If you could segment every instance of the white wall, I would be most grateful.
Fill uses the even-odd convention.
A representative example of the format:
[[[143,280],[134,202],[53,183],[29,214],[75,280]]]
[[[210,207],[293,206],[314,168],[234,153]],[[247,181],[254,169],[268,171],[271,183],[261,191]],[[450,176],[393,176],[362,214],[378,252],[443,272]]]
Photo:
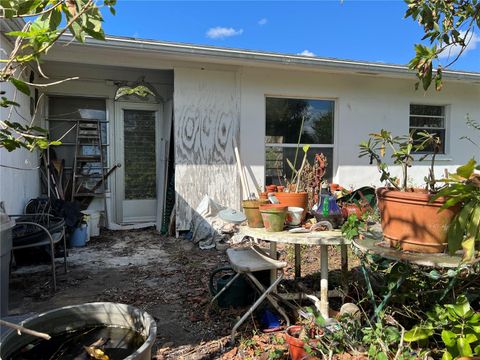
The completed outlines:
[[[27,201],[40,195],[39,172],[37,168],[39,155],[38,152],[30,152],[24,149],[17,149],[11,153],[0,147],[0,200],[5,202],[7,213],[14,214],[21,214]],[[1,90],[6,92],[4,96],[19,103],[21,107],[16,107],[11,116],[10,121],[25,124],[29,124],[31,119],[30,110],[30,101],[29,97],[19,92],[9,83],[1,83]],[[12,49],[9,43],[3,35],[0,35],[0,40],[1,48],[0,55],[2,59],[5,59]],[[0,107],[0,116],[3,121],[9,118],[10,108],[6,108]],[[3,167],[8,166],[31,170],[19,170]]]
[[[336,99],[334,159],[329,159],[334,165],[333,180],[345,186],[379,185],[377,168],[368,164],[368,158],[358,159],[358,145],[360,141],[368,139],[368,134],[384,128],[398,135],[408,134],[409,121],[409,104],[413,103],[447,105],[447,135],[446,154],[438,159],[436,172],[440,177],[445,167],[451,171],[471,158],[476,151],[477,160],[480,154],[476,148],[465,140],[458,140],[462,136],[471,134],[471,130],[466,127],[465,120],[467,112],[472,119],[480,120],[480,85],[474,85],[446,82],[443,90],[439,92],[430,91],[426,94],[422,91],[414,91],[414,80],[391,79],[368,76],[295,71],[285,71],[243,68],[241,79],[241,152],[244,163],[248,165],[257,182],[262,186],[264,181],[265,146],[264,142],[265,130],[265,97],[268,96]],[[416,162],[410,172],[413,182],[417,185],[422,185],[428,164]]]

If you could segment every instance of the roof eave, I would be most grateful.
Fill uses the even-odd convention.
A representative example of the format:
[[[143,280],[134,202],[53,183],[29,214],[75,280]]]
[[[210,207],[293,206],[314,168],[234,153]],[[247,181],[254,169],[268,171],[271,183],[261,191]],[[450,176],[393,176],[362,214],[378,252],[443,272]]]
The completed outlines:
[[[181,56],[187,59],[198,61],[199,57],[205,60],[211,59],[217,62],[248,64],[252,66],[256,64],[266,64],[287,65],[308,68],[315,68],[325,70],[351,72],[372,76],[379,75],[409,78],[415,77],[415,72],[402,65],[376,63],[304,56],[236,49],[231,49],[207,46],[139,39],[111,36],[107,36],[105,41],[90,38],[86,38],[86,43],[81,45],[117,49],[154,52],[169,55]],[[480,83],[480,73],[472,72],[444,70],[443,75],[444,79]],[[68,34],[61,37],[61,42],[72,42],[72,36]]]

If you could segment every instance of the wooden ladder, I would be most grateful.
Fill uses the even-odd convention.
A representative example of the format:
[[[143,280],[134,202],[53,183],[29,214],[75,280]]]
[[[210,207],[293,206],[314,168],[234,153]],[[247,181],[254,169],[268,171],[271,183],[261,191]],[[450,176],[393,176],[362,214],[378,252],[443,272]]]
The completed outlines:
[[[103,153],[101,139],[101,124],[99,120],[77,120],[76,131],[76,145],[73,172],[72,193],[72,201],[77,200],[83,202],[81,198],[92,197],[103,197],[105,193]]]

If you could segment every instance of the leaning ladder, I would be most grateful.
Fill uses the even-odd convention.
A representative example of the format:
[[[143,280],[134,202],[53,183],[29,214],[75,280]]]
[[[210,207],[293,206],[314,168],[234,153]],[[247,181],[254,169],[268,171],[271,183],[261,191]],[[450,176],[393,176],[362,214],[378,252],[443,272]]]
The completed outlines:
[[[103,154],[101,140],[101,125],[99,120],[77,120],[76,129],[76,143],[73,172],[72,191],[72,201],[77,200],[82,201],[81,198],[90,197],[103,197],[105,193]]]

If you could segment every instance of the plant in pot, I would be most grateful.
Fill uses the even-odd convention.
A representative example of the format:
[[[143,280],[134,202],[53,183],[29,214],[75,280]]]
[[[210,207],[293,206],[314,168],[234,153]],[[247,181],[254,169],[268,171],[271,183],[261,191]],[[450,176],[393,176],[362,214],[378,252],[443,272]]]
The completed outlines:
[[[286,338],[289,348],[289,353],[292,360],[306,359],[312,352],[312,347],[315,347],[315,343],[324,335],[324,328],[326,322],[322,315],[317,311],[310,307],[306,307],[304,311],[301,312],[303,318],[300,325],[292,325],[286,329]]]
[[[394,136],[388,131],[383,129],[379,132],[370,134],[370,140],[360,143],[360,152],[359,157],[369,157],[371,162],[375,162],[381,174],[380,180],[386,183],[386,187],[380,187],[376,191],[378,206],[380,211],[382,228],[385,239],[389,241],[390,245],[408,251],[427,253],[443,252],[446,246],[448,226],[458,210],[455,206],[442,211],[438,211],[445,203],[445,197],[434,197],[437,191],[434,170],[435,157],[441,148],[441,139],[434,134],[423,132],[412,133],[406,136]],[[414,162],[413,152],[420,152],[431,148],[432,153],[424,154],[420,161],[431,155],[431,161],[427,176],[425,178],[426,188],[412,188],[408,186],[408,171]],[[390,153],[393,164],[401,167],[402,177],[398,178],[391,173],[388,164],[384,161],[386,154]]]

